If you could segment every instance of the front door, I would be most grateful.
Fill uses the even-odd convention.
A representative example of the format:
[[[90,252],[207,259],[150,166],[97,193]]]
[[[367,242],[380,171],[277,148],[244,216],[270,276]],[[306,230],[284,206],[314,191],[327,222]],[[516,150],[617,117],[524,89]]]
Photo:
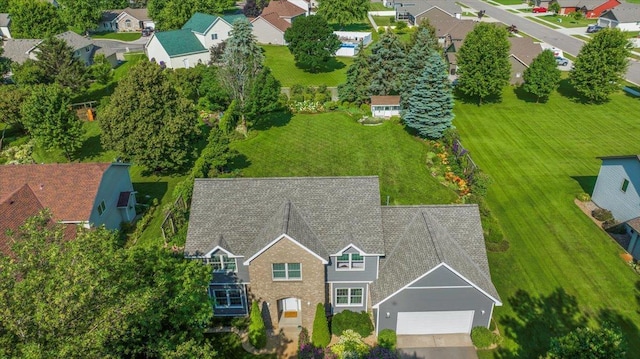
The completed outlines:
[[[301,300],[297,298],[293,297],[288,297],[290,298],[285,298],[278,301],[279,317],[279,326],[297,326],[301,325],[302,321],[301,314]]]

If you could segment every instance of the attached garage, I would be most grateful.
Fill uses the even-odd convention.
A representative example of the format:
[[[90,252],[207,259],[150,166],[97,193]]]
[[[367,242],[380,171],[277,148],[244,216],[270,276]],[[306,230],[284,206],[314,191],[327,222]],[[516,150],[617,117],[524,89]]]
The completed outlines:
[[[470,333],[472,326],[474,315],[474,310],[467,311],[440,311],[418,312],[398,312],[397,325],[396,331],[398,335],[420,335],[443,334]]]

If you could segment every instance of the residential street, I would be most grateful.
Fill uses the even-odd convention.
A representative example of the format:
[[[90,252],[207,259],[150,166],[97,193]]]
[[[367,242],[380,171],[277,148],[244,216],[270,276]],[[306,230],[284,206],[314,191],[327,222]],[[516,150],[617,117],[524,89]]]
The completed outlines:
[[[111,49],[120,54],[128,52],[138,52],[143,51],[144,45],[148,39],[146,36],[141,39],[129,42],[119,41],[120,40],[101,39],[97,39],[93,40],[99,47]]]
[[[516,25],[519,30],[560,49],[569,54],[577,56],[584,42],[576,38],[532,21],[483,1],[477,0],[461,0],[460,3],[477,10],[485,10],[487,15],[492,18],[509,25],[511,24]],[[640,62],[631,60],[629,69],[626,76],[627,80],[637,85],[640,85]]]

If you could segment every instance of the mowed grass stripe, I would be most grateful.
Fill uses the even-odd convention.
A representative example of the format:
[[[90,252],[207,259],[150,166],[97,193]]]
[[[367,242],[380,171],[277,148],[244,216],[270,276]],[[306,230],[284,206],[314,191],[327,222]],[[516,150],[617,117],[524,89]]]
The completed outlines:
[[[597,228],[573,203],[574,196],[583,190],[573,176],[597,176],[600,163],[596,156],[636,153],[640,152],[637,142],[631,134],[640,133],[640,124],[632,113],[637,113],[638,100],[622,95],[615,95],[610,103],[599,105],[578,104],[556,94],[545,104],[528,103],[519,99],[510,90],[504,93],[503,104],[489,104],[479,107],[474,104],[456,103],[456,124],[462,136],[463,144],[469,149],[478,165],[491,175],[494,183],[489,192],[488,201],[511,243],[511,250],[502,254],[491,253],[489,257],[493,276],[506,307],[496,309],[496,316],[504,332],[510,329],[503,319],[516,314],[509,300],[519,288],[534,296],[545,296],[560,288],[576,298],[580,311],[594,323],[600,311],[606,309],[619,316],[618,323],[623,325],[630,345],[629,353],[637,353],[640,348],[637,327],[628,323],[640,323],[635,295],[639,294],[635,287],[640,278],[617,256],[622,250]],[[536,331],[532,329],[531,338],[519,338],[520,345],[535,341]],[[507,340],[507,350],[517,350],[516,344]],[[519,353],[523,358],[534,353]],[[491,357],[485,352],[481,357]]]
[[[425,164],[428,146],[422,141],[412,137],[399,125],[387,122],[379,126],[365,126],[358,124],[354,118],[342,113],[327,113],[315,115],[296,115],[288,121],[281,119],[277,121],[279,125],[260,132],[256,137],[243,141],[234,142],[232,147],[246,157],[249,165],[242,170],[245,177],[290,176],[347,176],[376,175],[380,177],[381,201],[386,203],[386,196],[390,196],[390,204],[408,204],[453,203],[456,198],[455,194],[432,177]]]

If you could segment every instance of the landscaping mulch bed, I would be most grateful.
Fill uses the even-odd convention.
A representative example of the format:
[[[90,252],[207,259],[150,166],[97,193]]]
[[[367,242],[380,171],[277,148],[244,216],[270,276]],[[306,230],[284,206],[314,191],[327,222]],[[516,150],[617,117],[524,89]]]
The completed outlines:
[[[574,199],[574,202],[585,214],[589,218],[613,240],[620,245],[622,249],[626,251],[630,242],[630,236],[626,234],[616,234],[605,231],[602,227],[602,221],[598,220],[591,215],[592,211],[599,208],[596,204],[591,201],[583,202],[577,199]]]

